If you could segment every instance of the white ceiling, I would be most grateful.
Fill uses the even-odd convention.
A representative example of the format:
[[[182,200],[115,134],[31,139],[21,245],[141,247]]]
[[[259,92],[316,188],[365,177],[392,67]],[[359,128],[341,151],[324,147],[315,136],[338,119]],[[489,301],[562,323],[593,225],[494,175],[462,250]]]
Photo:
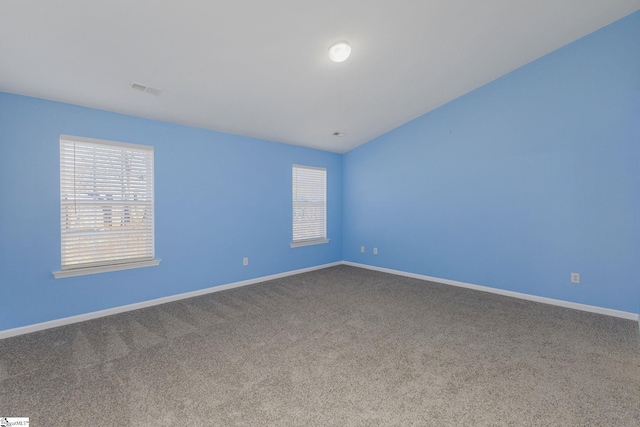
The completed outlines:
[[[0,91],[10,92],[270,140],[343,153],[640,8],[640,0],[331,0],[315,1],[293,0],[102,0],[0,0]],[[342,63],[332,63],[326,53],[331,43],[341,39],[349,41],[353,49],[350,59]],[[159,97],[131,89],[131,81],[163,90]],[[334,131],[345,132],[345,137],[332,137]]]

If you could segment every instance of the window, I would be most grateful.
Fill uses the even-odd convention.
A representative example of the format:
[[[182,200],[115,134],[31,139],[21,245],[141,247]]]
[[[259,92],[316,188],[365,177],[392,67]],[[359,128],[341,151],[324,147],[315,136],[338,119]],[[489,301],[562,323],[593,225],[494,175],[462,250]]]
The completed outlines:
[[[293,219],[293,242],[290,247],[295,247],[329,242],[326,236],[326,168],[293,165],[292,172]]]
[[[57,278],[155,265],[159,265],[159,260],[154,260],[154,147],[62,135],[60,139],[60,195],[61,217],[61,271],[53,273]]]

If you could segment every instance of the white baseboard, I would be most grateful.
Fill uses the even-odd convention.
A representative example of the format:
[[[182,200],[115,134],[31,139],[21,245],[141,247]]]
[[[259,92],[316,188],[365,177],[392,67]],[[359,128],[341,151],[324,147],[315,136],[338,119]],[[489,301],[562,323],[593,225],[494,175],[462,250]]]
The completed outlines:
[[[631,320],[639,321],[639,314],[612,309],[544,297],[527,294],[461,282],[402,271],[362,264],[347,261],[343,261],[344,265],[362,268],[402,276],[428,281],[460,287],[501,295],[532,301],[590,312]]]
[[[131,304],[120,306],[98,311],[68,317],[20,327],[0,331],[0,339],[2,339],[52,328],[98,318],[161,304],[225,290],[254,284],[258,283],[326,268],[343,264],[339,261],[336,262],[280,273],[208,288]]]
[[[0,339],[7,338],[102,317],[162,304],[211,293],[258,283],[340,265],[346,265],[402,276],[475,290],[553,305],[611,316],[630,320],[639,321],[639,314],[549,298],[472,284],[380,267],[346,261],[340,261],[291,271],[290,271],[232,283],[136,303],[59,319],[0,331]]]

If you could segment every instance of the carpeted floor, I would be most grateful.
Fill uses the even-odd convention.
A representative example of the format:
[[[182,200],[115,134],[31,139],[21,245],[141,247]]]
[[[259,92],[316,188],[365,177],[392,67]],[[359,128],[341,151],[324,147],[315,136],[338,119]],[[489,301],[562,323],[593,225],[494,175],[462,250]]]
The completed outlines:
[[[577,311],[344,266],[340,266],[4,340],[0,341],[0,416],[30,416],[31,426],[263,426],[267,425],[288,426],[640,426],[640,342],[637,322]]]

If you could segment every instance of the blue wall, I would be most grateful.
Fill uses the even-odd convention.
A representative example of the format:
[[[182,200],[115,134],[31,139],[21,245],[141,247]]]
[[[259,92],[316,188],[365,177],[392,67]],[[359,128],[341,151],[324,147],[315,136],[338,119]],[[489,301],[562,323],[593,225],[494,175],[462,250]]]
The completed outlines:
[[[238,281],[341,260],[342,158],[337,154],[248,138],[5,93],[0,93],[0,299],[3,305],[0,330],[22,326]],[[161,266],[55,280],[51,272],[60,270],[59,134],[67,134],[155,146],[156,257],[163,260]],[[293,163],[326,167],[328,176],[328,244],[291,249],[291,167]],[[249,257],[250,265],[243,268],[242,257]]]
[[[640,295],[640,11],[556,51],[396,129],[344,155],[343,253],[345,260],[524,293],[639,313]],[[581,273],[580,285],[570,283],[570,272]],[[359,252],[361,244],[367,247],[365,255]],[[370,249],[375,246],[380,252],[376,257]]]

